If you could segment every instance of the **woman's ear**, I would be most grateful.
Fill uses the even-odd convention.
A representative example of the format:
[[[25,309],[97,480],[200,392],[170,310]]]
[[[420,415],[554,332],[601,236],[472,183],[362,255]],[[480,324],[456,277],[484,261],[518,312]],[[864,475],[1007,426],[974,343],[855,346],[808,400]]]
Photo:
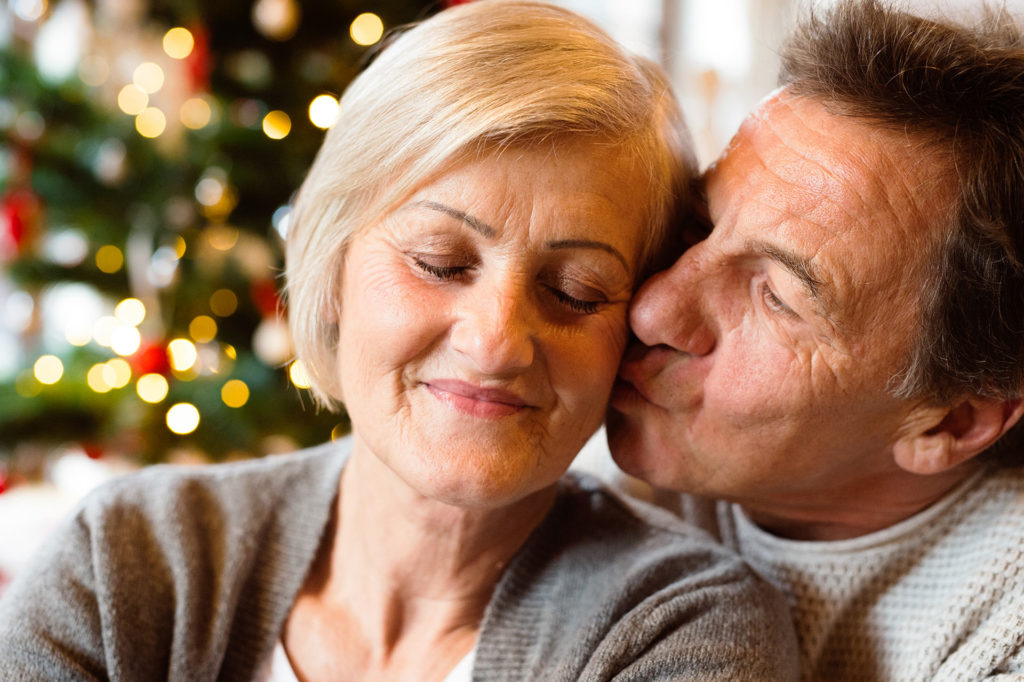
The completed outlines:
[[[895,461],[904,470],[918,474],[935,474],[953,468],[979,454],[991,446],[1019,420],[1024,412],[1024,401],[1018,398],[1005,400],[974,398],[968,398],[951,407],[943,408],[923,408],[930,412],[924,426],[899,439],[893,447]]]

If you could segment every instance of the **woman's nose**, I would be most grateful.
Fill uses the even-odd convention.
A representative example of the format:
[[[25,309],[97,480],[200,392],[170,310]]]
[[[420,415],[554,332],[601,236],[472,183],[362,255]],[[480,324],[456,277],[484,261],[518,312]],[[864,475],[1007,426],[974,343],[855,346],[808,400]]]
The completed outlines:
[[[461,302],[451,335],[451,342],[454,349],[472,361],[476,370],[484,374],[497,375],[524,369],[534,362],[535,326],[532,320],[527,292],[519,292],[507,284],[492,287],[481,287],[472,291],[467,291],[465,299]]]
[[[632,329],[640,341],[648,346],[665,345],[686,353],[699,356],[709,354],[715,346],[715,334],[704,308],[708,305],[709,288],[708,265],[701,255],[704,245],[698,244],[687,251],[668,269],[657,273],[647,280],[636,293],[630,308],[629,319]]]

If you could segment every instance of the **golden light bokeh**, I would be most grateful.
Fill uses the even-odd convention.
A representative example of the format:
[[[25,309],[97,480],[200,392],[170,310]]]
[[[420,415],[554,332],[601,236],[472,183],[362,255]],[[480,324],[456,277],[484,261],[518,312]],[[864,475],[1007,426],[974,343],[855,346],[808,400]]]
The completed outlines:
[[[193,432],[198,426],[200,422],[200,414],[197,408],[190,403],[182,402],[174,405],[169,408],[166,414],[166,423],[168,428],[174,433],[180,435],[186,435]]]
[[[167,122],[164,113],[159,109],[155,107],[148,107],[136,116],[135,123],[136,129],[139,134],[147,138],[154,138],[158,137],[165,131]]]
[[[48,354],[39,357],[33,365],[33,375],[41,384],[50,385],[57,383],[63,375],[64,371],[63,364],[59,358],[53,355]]]
[[[145,318],[146,314],[146,309],[144,304],[137,298],[126,298],[118,303],[114,310],[114,317],[124,324],[131,326],[139,326]]]
[[[175,59],[186,59],[192,52],[195,45],[195,41],[191,32],[187,29],[183,27],[174,27],[167,31],[164,36],[162,43],[164,51],[167,55]]]
[[[118,247],[111,245],[104,245],[97,250],[95,257],[95,261],[98,268],[104,273],[111,274],[118,272],[122,268],[124,261],[124,255]]]
[[[227,317],[233,314],[237,310],[238,302],[236,294],[231,289],[219,289],[212,294],[209,301],[210,308],[213,313],[220,317]]]
[[[215,338],[217,331],[217,323],[210,317],[206,315],[200,315],[193,319],[189,325],[189,333],[196,342],[201,343],[209,342]]]
[[[359,15],[355,18],[350,26],[350,35],[353,41],[359,45],[364,46],[369,46],[378,42],[383,35],[384,29],[384,25],[380,17],[373,13],[367,12]]]
[[[234,379],[225,383],[221,390],[221,397],[223,402],[228,406],[234,408],[238,408],[245,405],[249,399],[250,393],[248,386],[242,380]]]
[[[304,389],[308,389],[311,385],[308,374],[306,370],[300,361],[296,360],[290,366],[288,371],[290,380],[297,388]]]
[[[190,129],[197,130],[202,128],[209,124],[212,118],[212,110],[209,103],[202,97],[191,97],[184,102],[181,107],[179,113],[180,119],[183,125]]]
[[[285,112],[278,110],[272,110],[264,118],[262,124],[263,132],[268,138],[276,140],[282,139],[290,133],[291,129],[291,121],[289,116]]]
[[[133,71],[132,82],[144,92],[148,94],[153,94],[159,91],[163,87],[165,76],[162,68],[154,62],[143,62]]]
[[[158,403],[165,399],[169,391],[169,385],[165,377],[157,373],[149,373],[140,377],[136,383],[136,390],[140,398],[146,402],[151,403]]]
[[[301,13],[300,7],[296,0],[258,0],[253,4],[252,15],[252,21],[258,31],[266,37],[273,40],[282,41],[289,39],[294,35],[299,25]]]
[[[119,324],[113,331],[110,338],[110,346],[113,351],[119,355],[124,356],[129,356],[135,353],[139,348],[141,344],[141,334],[134,326],[123,324]]]
[[[66,340],[73,346],[80,347],[87,345],[92,339],[92,335],[91,326],[85,323],[79,322],[74,323],[70,323],[66,326],[64,331]]]
[[[130,366],[126,361],[120,358],[114,358],[103,364],[103,381],[113,389],[121,388],[127,385],[131,380],[132,374]]]
[[[210,246],[219,251],[226,251],[231,249],[237,244],[240,234],[238,229],[228,225],[215,225],[208,228],[203,232]]]
[[[191,341],[181,338],[177,338],[168,343],[167,350],[171,366],[175,371],[184,372],[192,368],[198,357],[197,349]]]
[[[111,347],[113,336],[115,331],[120,325],[117,319],[109,315],[105,315],[96,320],[93,326],[92,336],[98,345],[105,347]]]
[[[106,363],[99,363],[94,365],[88,370],[86,379],[87,383],[91,390],[98,393],[105,393],[110,391],[112,387],[106,380],[104,371],[106,367]]]
[[[149,96],[144,90],[135,84],[131,83],[126,85],[119,91],[117,99],[118,107],[126,114],[135,116],[142,113],[147,107],[149,103]]]
[[[321,94],[312,100],[309,106],[308,113],[311,122],[317,127],[323,129],[327,129],[331,127],[337,118],[340,111],[339,101],[331,95],[327,94]]]

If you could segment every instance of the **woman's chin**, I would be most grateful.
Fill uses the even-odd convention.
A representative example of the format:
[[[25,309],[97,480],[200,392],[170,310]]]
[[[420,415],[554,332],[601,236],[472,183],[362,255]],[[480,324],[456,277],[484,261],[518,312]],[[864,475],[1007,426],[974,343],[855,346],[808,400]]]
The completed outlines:
[[[566,468],[560,467],[550,470],[537,469],[537,462],[517,461],[517,457],[484,457],[453,452],[434,451],[416,472],[410,472],[402,478],[422,497],[460,508],[480,510],[495,509],[510,506],[540,491],[552,487]]]

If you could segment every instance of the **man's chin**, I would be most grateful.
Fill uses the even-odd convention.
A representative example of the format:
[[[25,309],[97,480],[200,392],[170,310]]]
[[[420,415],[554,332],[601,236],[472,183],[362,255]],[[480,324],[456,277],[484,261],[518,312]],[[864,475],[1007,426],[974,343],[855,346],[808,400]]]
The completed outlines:
[[[645,429],[645,420],[640,416],[611,407],[606,414],[606,427],[609,450],[612,458],[618,467],[627,474],[657,488],[688,493],[686,481],[690,478],[687,463],[691,461],[691,454],[682,448],[679,442],[651,427],[649,420]]]
[[[646,446],[640,422],[614,406],[610,406],[606,416],[606,428],[608,444],[612,458],[620,469],[629,475],[647,481],[643,464],[647,459],[645,455]]]

